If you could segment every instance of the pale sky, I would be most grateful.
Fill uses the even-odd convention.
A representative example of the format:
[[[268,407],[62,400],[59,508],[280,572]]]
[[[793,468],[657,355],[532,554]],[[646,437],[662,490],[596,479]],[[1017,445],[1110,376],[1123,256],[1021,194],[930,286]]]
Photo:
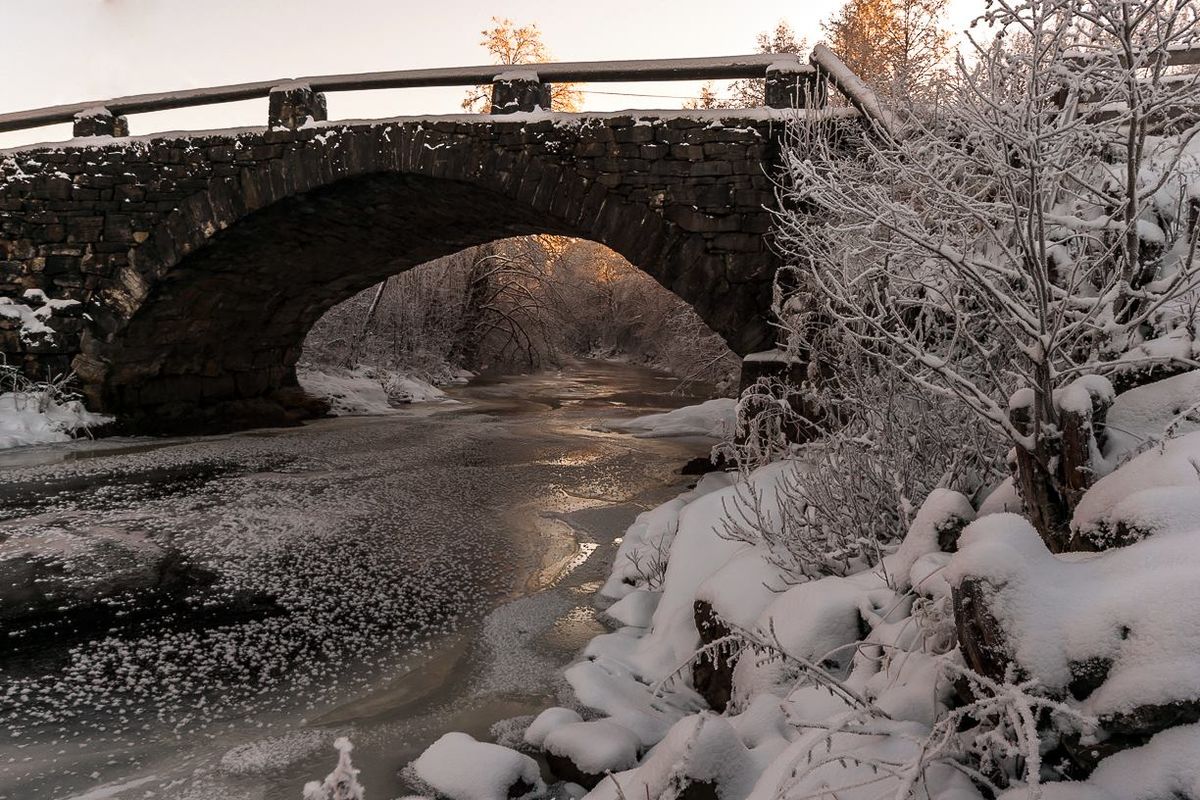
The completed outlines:
[[[0,0],[0,26],[3,36],[0,112],[153,92],[310,75],[472,65],[490,61],[478,41],[493,14],[538,24],[556,61],[735,55],[754,52],[756,34],[784,20],[813,43],[820,39],[820,22],[839,7],[841,0],[592,0],[161,0]],[[456,112],[464,90],[452,88],[333,93],[328,96],[331,120]],[[266,99],[133,116],[129,124],[134,135],[166,130],[203,129],[266,124]],[[584,109],[679,108],[681,100],[587,94]],[[70,138],[66,125],[0,134],[0,147]],[[697,84],[595,84],[598,91],[693,95]],[[982,0],[955,0],[951,24],[961,28],[982,5]]]

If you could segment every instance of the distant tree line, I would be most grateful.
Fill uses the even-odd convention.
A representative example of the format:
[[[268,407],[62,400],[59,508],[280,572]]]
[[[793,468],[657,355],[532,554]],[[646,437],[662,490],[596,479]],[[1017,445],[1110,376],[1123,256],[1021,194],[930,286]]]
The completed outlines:
[[[534,236],[508,239],[472,248],[402,273],[337,305],[318,321],[305,342],[304,359],[311,363],[349,368],[362,364],[409,372],[435,380],[451,369],[522,371],[556,365],[576,356],[622,357],[667,369],[685,383],[707,385],[723,393],[734,390],[740,362],[720,337],[709,329],[686,303],[608,248],[590,241],[550,236]]]

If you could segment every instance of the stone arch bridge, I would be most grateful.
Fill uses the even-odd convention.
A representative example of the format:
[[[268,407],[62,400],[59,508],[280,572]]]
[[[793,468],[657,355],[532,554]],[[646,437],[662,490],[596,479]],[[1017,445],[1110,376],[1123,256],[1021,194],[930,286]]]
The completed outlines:
[[[773,169],[787,112],[777,110],[564,114],[540,111],[549,90],[545,78],[574,79],[602,80],[606,74],[641,78],[650,68],[673,77],[767,75],[768,101],[776,107],[824,100],[823,83],[812,66],[774,56],[692,60],[669,74],[659,61],[633,76],[627,63],[543,66],[488,77],[493,84],[493,114],[326,123],[322,79],[207,90],[198,100],[241,99],[236,90],[270,96],[270,125],[258,129],[129,137],[122,112],[197,104],[196,95],[149,96],[0,116],[0,130],[72,119],[76,139],[0,152],[0,352],[32,376],[74,369],[91,407],[128,416],[146,430],[221,418],[249,424],[292,412],[300,399],[294,369],[305,333],[329,307],[390,275],[467,247],[510,236],[543,233],[588,238],[609,246],[686,301],[741,356],[773,346],[768,316],[776,259],[768,245]],[[450,76],[459,83],[483,82],[478,72]]]

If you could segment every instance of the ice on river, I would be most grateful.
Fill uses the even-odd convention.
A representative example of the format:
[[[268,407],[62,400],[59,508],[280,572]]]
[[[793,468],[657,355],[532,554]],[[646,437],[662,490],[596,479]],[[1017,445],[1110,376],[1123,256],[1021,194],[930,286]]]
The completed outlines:
[[[390,682],[418,653],[442,646],[462,626],[478,626],[489,609],[524,592],[556,546],[569,569],[578,536],[548,516],[611,503],[631,503],[648,490],[675,493],[684,480],[672,473],[695,450],[678,443],[616,439],[589,430],[621,406],[598,403],[504,411],[491,385],[485,414],[467,405],[425,406],[384,417],[324,420],[306,428],[101,449],[91,458],[6,470],[0,489],[0,541],[10,542],[91,528],[130,532],[168,552],[187,580],[148,617],[138,617],[143,596],[118,596],[107,609],[91,609],[54,634],[54,647],[36,647],[36,658],[0,658],[0,797],[61,798],[158,775],[154,782],[112,795],[123,799],[170,785],[172,797],[200,797],[226,779],[263,780],[282,764],[308,757],[316,745],[304,723]],[[509,389],[515,399],[535,394],[597,395],[643,381],[637,368],[605,365],[600,380],[579,381],[572,375],[522,378]],[[562,596],[517,605],[485,626],[490,633],[546,628],[545,637],[560,636],[558,615],[569,621],[575,602]],[[518,664],[504,652],[482,685],[545,693],[551,678],[538,681],[534,670],[554,671],[554,661],[534,658]],[[362,764],[381,791],[377,775],[393,775],[404,762],[402,747],[366,741]],[[372,764],[373,753],[396,752],[399,764]],[[497,644],[493,635],[478,638],[481,653]],[[290,780],[321,777],[290,768]],[[688,401],[664,395],[659,409]],[[550,621],[521,622],[532,613]]]

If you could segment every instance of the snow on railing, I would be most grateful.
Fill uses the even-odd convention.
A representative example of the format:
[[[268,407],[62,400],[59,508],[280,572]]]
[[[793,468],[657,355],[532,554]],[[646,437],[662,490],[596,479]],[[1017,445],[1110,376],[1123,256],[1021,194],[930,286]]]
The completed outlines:
[[[899,129],[895,116],[883,103],[875,92],[852,71],[834,52],[824,45],[818,44],[812,49],[811,62],[849,101],[859,111],[889,137],[894,137]]]
[[[1168,48],[1166,52],[1166,65],[1171,67],[1200,65],[1200,44],[1197,45],[1181,46]],[[1081,62],[1087,62],[1098,55],[1085,50],[1081,50],[1067,56],[1070,60]]]
[[[113,119],[128,114],[151,112],[269,97],[275,91],[301,86],[315,93],[380,89],[461,86],[495,84],[498,77],[515,69],[510,65],[486,65],[469,67],[425,69],[278,79],[214,87],[120,97],[0,114],[0,132],[78,121],[85,116],[89,122],[98,119],[97,110],[104,111]],[[656,81],[763,78],[770,72],[783,72],[800,77],[815,72],[796,55],[769,53],[734,56],[673,59],[587,62],[558,62],[521,65],[517,68],[532,79],[546,83]]]

